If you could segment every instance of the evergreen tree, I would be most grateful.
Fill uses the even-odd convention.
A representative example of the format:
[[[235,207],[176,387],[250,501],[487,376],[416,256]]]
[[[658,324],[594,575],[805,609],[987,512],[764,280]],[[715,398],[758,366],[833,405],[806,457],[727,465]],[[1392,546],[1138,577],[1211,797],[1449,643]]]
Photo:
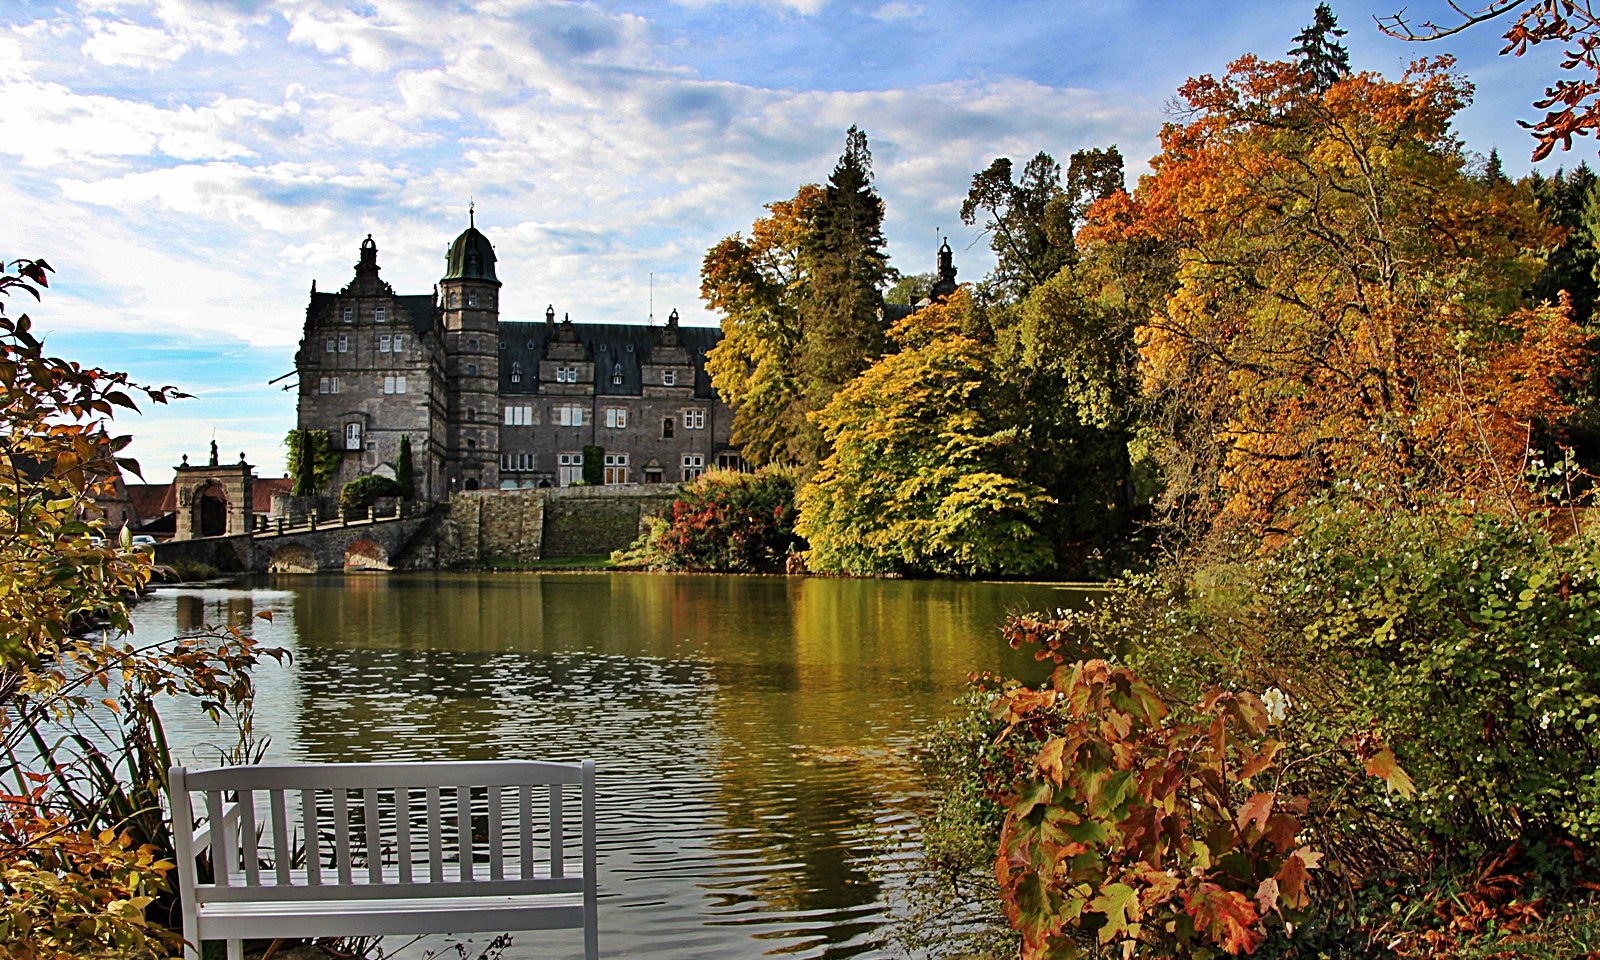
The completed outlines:
[[[403,497],[410,498],[415,497],[414,468],[412,450],[408,434],[402,434],[399,443],[399,449],[396,468],[396,481]]]
[[[1348,31],[1338,28],[1335,14],[1326,3],[1319,3],[1315,11],[1313,23],[1295,37],[1296,45],[1288,53],[1305,73],[1310,88],[1318,93],[1323,92],[1351,73],[1348,51],[1336,38],[1345,36]]]
[[[1498,154],[1497,148],[1492,148],[1485,162],[1484,178],[1487,183],[1494,185],[1508,183],[1509,179],[1505,174],[1502,161]]]
[[[808,410],[821,409],[847,383],[883,353],[887,344],[882,292],[895,275],[888,265],[882,229],[884,203],[872,186],[871,156],[865,134],[853,125],[847,133],[846,146],[824,190],[802,256],[811,284],[801,311],[801,352],[799,368],[803,401]],[[807,420],[808,439],[801,446],[807,466],[815,465],[822,453],[820,432]]]

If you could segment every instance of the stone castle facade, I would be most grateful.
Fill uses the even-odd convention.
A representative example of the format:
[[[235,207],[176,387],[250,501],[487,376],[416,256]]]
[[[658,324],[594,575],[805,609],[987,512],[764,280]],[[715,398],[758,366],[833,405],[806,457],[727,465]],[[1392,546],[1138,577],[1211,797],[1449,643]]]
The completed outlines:
[[[365,474],[395,475],[402,437],[409,437],[417,497],[439,500],[454,490],[570,486],[583,478],[585,455],[602,458],[600,474],[606,484],[682,482],[714,467],[737,468],[742,462],[731,440],[732,415],[710,386],[704,355],[720,340],[720,329],[680,327],[675,310],[663,326],[558,322],[552,304],[542,321],[501,320],[493,245],[471,224],[450,246],[445,273],[432,294],[400,295],[378,275],[377,247],[370,235],[362,242],[353,280],[336,293],[318,292],[313,282],[296,368],[299,379],[298,428],[327,431],[344,457],[332,489]]]

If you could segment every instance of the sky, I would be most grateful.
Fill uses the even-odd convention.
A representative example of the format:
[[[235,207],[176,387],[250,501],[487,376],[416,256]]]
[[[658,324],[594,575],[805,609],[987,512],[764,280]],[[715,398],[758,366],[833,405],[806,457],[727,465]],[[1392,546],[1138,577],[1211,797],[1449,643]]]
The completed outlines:
[[[1042,149],[1064,162],[1077,149],[1118,145],[1132,180],[1147,169],[1179,84],[1249,52],[1282,57],[1316,5],[1268,0],[973,0],[678,0],[560,3],[519,0],[105,0],[75,4],[0,0],[0,257],[44,258],[56,269],[42,304],[11,302],[7,312],[28,312],[55,353],[190,393],[193,398],[117,420],[150,482],[166,482],[183,453],[200,460],[214,438],[229,461],[242,451],[264,477],[283,473],[283,435],[294,426],[294,395],[269,382],[291,372],[311,284],[335,290],[350,280],[363,237],[374,236],[384,277],[402,294],[428,293],[443,271],[447,245],[467,224],[469,202],[498,255],[503,319],[541,319],[547,304],[581,322],[658,322],[675,308],[689,325],[717,323],[698,300],[698,267],[707,248],[764,214],[763,206],[828,177],[852,123],[867,132],[892,265],[909,274],[933,270],[938,239],[948,235],[962,280],[978,279],[993,265],[984,235],[958,218],[971,176],[1002,155],[1021,163]],[[1479,92],[1457,125],[1469,151],[1498,150],[1513,177],[1527,171],[1532,142],[1517,124],[1557,69],[1559,50],[1503,59],[1494,24],[1434,44],[1410,44],[1381,35],[1373,20],[1402,8],[1392,3],[1333,2],[1354,67],[1398,77],[1410,60],[1449,52]],[[1407,16],[1451,22],[1446,0],[1410,0]],[[1547,172],[1593,158],[1593,142],[1539,164]]]

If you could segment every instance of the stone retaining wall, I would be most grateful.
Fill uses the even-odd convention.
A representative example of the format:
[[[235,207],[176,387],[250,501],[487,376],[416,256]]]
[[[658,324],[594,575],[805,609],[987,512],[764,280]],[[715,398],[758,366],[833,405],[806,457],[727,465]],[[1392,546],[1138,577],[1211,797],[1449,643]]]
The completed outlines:
[[[458,492],[451,497],[447,527],[438,538],[440,565],[460,567],[489,566],[497,562],[523,564],[538,560],[603,555],[630,545],[640,533],[645,515],[664,513],[672,504],[677,486],[670,484]]]

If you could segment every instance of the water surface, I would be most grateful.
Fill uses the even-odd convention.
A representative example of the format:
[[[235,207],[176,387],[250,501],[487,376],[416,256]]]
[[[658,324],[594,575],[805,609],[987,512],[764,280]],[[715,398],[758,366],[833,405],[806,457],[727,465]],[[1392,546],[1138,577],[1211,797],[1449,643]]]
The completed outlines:
[[[887,939],[900,857],[883,857],[915,840],[920,787],[911,755],[916,738],[950,712],[969,672],[983,669],[1034,680],[1043,669],[999,640],[997,627],[1008,609],[1053,609],[1082,603],[1083,593],[1062,585],[618,574],[541,574],[339,575],[263,578],[232,588],[163,588],[136,608],[136,631],[147,638],[272,612],[272,621],[252,620],[261,641],[292,650],[293,665],[260,670],[256,725],[271,760],[346,761],[404,759],[596,758],[598,766],[602,954],[609,957],[895,957]],[[219,734],[188,713],[172,716],[169,733],[186,762],[216,764]],[[578,933],[521,934],[506,958],[581,955]]]

